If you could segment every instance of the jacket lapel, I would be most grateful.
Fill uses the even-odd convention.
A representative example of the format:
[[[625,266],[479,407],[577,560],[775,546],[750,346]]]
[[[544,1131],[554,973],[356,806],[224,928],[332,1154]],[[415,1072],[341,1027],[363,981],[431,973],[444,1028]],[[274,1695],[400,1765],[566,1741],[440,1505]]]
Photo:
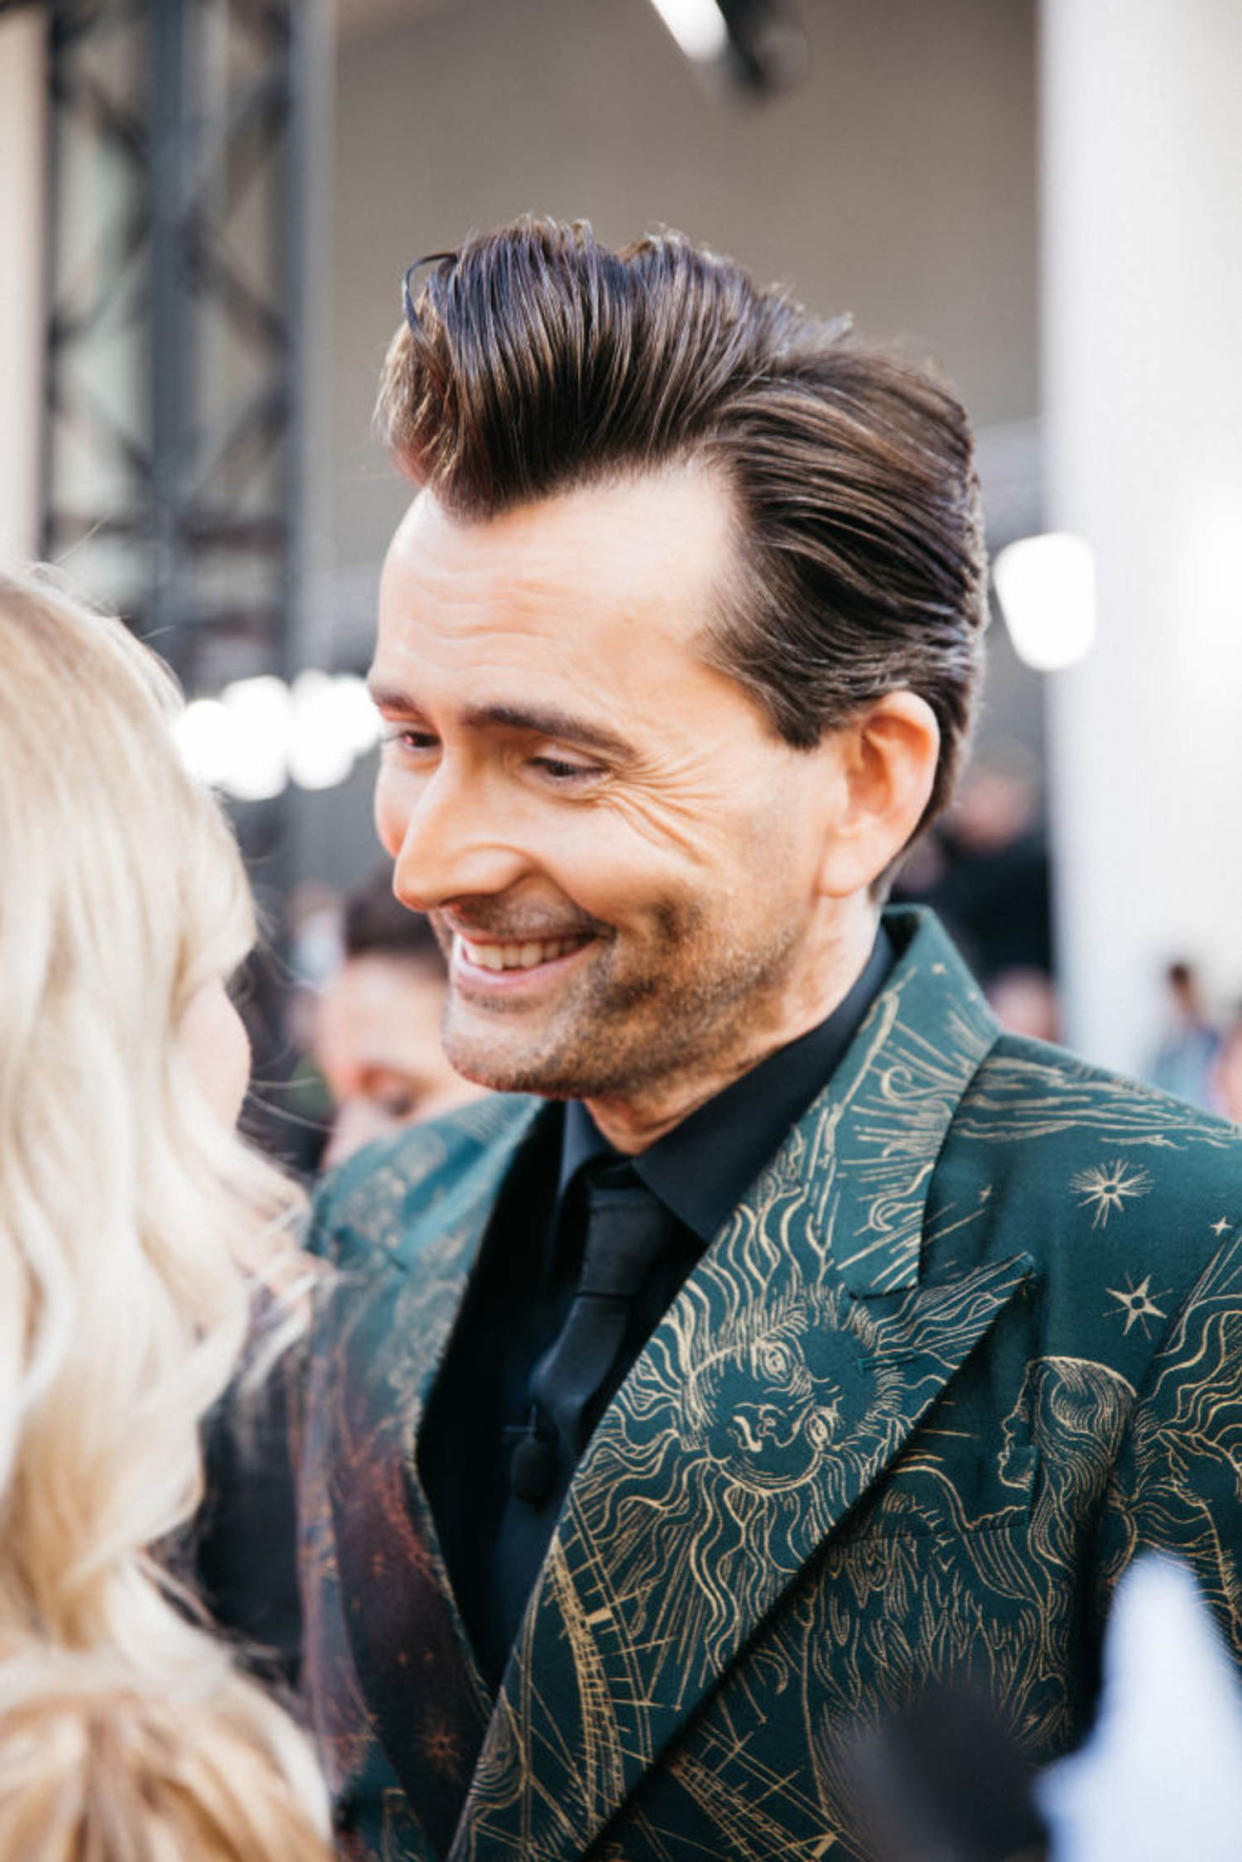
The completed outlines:
[[[919,1281],[923,1221],[930,1177],[958,1101],[997,1033],[989,1011],[934,921],[902,913],[888,923],[907,948],[832,1082],[800,1122],[689,1279],[596,1431],[578,1471],[506,1675],[452,1855],[560,1858],[583,1853],[816,1552],[889,1465],[932,1402],[1030,1272],[1028,1256],[983,1263],[951,1279]]]
[[[332,1296],[329,1491],[341,1592],[353,1659],[383,1747],[419,1822],[441,1855],[447,1853],[492,1707],[454,1602],[427,1500],[418,1477],[415,1450],[418,1427],[453,1327],[500,1182],[534,1116],[533,1109],[508,1107],[481,1132],[467,1131],[475,1149],[449,1159],[432,1177],[403,1151],[386,1177],[394,1184],[418,1183],[418,1205],[393,1207],[389,1232],[399,1237],[383,1272],[350,1279],[347,1247],[343,1273]],[[437,1174],[453,1185],[443,1200],[436,1193]],[[375,1228],[375,1209],[368,1207],[364,1227]],[[406,1271],[413,1258],[420,1262],[417,1275]]]

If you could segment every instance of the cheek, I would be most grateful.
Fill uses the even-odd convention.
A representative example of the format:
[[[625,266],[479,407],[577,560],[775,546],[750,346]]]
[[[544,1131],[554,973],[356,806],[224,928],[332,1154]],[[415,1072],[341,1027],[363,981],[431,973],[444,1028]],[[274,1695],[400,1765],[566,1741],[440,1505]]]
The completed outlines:
[[[405,812],[399,799],[399,783],[394,773],[382,766],[376,780],[373,802],[373,820],[380,843],[391,858],[395,859],[399,853],[405,830]]]
[[[758,782],[743,768],[732,787],[714,771],[715,780],[675,793],[618,795],[584,821],[570,852],[568,841],[562,871],[582,875],[575,892],[582,897],[588,885],[610,885],[620,894],[693,901],[696,916],[725,914],[737,925],[760,908],[767,917],[775,894],[790,895],[806,888],[807,859],[801,844],[797,797],[788,798],[776,781]]]
[[[531,855],[556,886],[587,911],[606,922],[620,923],[632,915],[645,917],[653,910],[686,899],[703,900],[729,884],[723,869],[727,863],[717,855],[709,834],[695,835],[679,822],[677,831],[653,809],[645,809],[626,802],[591,810],[566,811],[547,825]]]
[[[248,1038],[242,1021],[221,980],[216,978],[199,990],[183,1014],[178,1038],[207,1102],[221,1123],[231,1128],[239,1116],[248,1084],[251,1058]]]

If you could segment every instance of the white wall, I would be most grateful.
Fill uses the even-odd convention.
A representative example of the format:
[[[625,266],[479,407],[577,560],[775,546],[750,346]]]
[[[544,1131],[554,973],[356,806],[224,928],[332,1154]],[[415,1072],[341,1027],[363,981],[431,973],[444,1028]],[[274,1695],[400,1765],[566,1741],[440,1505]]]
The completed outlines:
[[[0,557],[32,557],[37,550],[39,515],[39,432],[42,373],[43,246],[45,136],[44,107],[45,18],[42,7],[30,6],[0,18],[0,263],[0,381],[3,385],[4,418],[0,422]]]
[[[1235,0],[1046,0],[1042,62],[1045,99],[1045,425],[1051,521],[1088,536],[1098,554],[1099,645],[1084,666],[1050,681],[1052,773],[1069,1039],[1092,1057],[1133,1068],[1147,1049],[1161,964],[1177,956],[1200,957],[1219,996],[1242,994],[1242,356],[1242,223],[1242,9]]]
[[[457,0],[342,42],[338,73],[334,365],[335,544],[341,567],[378,560],[404,497],[368,436],[381,355],[400,315],[399,276],[413,257],[528,210],[590,218],[603,237],[621,242],[662,221],[738,257],[764,279],[788,280],[818,310],[853,309],[865,331],[880,336],[903,333],[940,358],[981,424],[1018,419],[1037,412],[1036,198],[1034,5],[1024,0],[799,0],[811,37],[812,73],[801,89],[760,107],[732,106],[707,93],[646,0]]]

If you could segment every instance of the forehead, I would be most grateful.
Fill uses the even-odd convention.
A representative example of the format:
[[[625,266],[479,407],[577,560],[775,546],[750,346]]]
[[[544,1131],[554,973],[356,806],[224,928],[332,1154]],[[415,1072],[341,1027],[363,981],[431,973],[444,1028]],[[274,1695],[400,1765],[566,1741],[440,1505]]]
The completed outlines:
[[[413,653],[445,668],[532,665],[569,671],[683,654],[712,615],[734,542],[730,499],[719,481],[700,468],[684,466],[577,489],[481,520],[455,518],[427,491],[416,497],[392,541],[381,580],[378,669],[404,670],[387,662]]]
[[[348,959],[319,1000],[318,1045],[335,1059],[351,1059],[363,1064],[403,1065],[421,1058],[428,1049],[439,1051],[439,1020],[448,984],[429,964],[383,952],[372,952]]]

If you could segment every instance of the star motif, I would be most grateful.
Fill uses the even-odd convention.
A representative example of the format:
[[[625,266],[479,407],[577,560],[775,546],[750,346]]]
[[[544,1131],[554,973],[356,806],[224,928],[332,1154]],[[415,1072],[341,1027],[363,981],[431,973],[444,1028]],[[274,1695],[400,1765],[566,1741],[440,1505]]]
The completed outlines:
[[[1228,1218],[1222,1217],[1215,1223],[1211,1225],[1211,1231],[1218,1237],[1224,1233],[1232,1226]]]
[[[433,1725],[423,1730],[419,1737],[419,1742],[424,1758],[434,1770],[453,1776],[458,1772],[461,1756],[458,1740],[448,1728],[442,1725]]]
[[[989,1184],[984,1186],[981,1190],[979,1199],[981,1203],[986,1203],[991,1197],[993,1193],[993,1186]]]
[[[1079,1170],[1071,1179],[1071,1189],[1079,1195],[1081,1207],[1094,1206],[1093,1228],[1105,1227],[1111,1214],[1122,1211],[1128,1199],[1141,1197],[1151,1189],[1152,1180],[1149,1173],[1141,1168],[1128,1166],[1122,1158]]]
[[[1135,1323],[1142,1323],[1145,1338],[1149,1336],[1148,1327],[1149,1318],[1165,1319],[1168,1315],[1154,1303],[1150,1296],[1150,1274],[1136,1287],[1129,1276],[1125,1276],[1130,1284],[1125,1290],[1105,1289],[1108,1294],[1119,1301],[1121,1312],[1125,1315],[1124,1335],[1128,1335]],[[1104,1316],[1121,1316],[1110,1312]]]

